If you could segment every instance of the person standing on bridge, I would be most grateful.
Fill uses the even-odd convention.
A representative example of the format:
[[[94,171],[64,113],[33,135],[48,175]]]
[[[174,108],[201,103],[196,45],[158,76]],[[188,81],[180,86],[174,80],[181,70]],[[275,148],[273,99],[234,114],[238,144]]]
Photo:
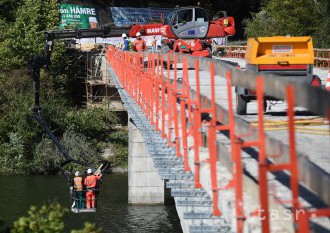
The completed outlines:
[[[96,190],[98,183],[99,180],[101,179],[102,175],[101,173],[97,175],[94,175],[92,170],[90,167],[87,171],[87,176],[85,179],[84,183],[86,187],[86,207],[89,208],[95,208],[96,206],[96,193],[99,191],[97,190]]]
[[[124,41],[123,51],[131,51],[132,49],[132,45],[127,36],[125,32],[124,34],[123,32],[122,37]]]
[[[147,49],[145,40],[142,38],[141,37],[141,33],[139,32],[137,32],[136,36],[136,40],[134,41],[132,45],[133,51],[139,52],[141,51],[145,51]]]
[[[152,52],[155,52],[156,50],[156,45],[157,43],[156,36],[154,36],[151,42],[152,50]]]
[[[81,176],[79,171],[76,171],[75,173],[74,182],[75,200],[75,204],[76,208],[81,209],[81,208],[85,208],[83,200],[83,178]]]

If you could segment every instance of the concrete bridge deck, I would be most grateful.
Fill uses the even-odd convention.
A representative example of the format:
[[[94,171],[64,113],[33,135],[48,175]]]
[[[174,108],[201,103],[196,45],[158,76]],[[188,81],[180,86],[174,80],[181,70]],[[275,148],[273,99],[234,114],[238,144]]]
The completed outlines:
[[[150,155],[162,179],[169,180],[166,185],[172,189],[172,194],[175,198],[178,211],[184,232],[236,232],[236,223],[234,210],[235,194],[232,189],[225,188],[232,179],[232,165],[229,161],[230,155],[230,142],[227,134],[218,134],[217,138],[220,154],[226,156],[220,156],[217,165],[219,187],[224,189],[219,191],[220,201],[219,205],[224,215],[217,218],[212,217],[210,202],[213,196],[210,178],[210,166],[208,162],[201,164],[201,180],[204,190],[193,189],[194,179],[194,149],[190,149],[188,158],[191,172],[184,172],[182,158],[177,158],[172,148],[168,148],[166,142],[145,117],[141,109],[134,106],[134,102],[122,88],[121,84],[117,81],[118,88],[124,102],[129,104],[133,110],[130,114],[137,127],[141,130]],[[258,218],[250,215],[258,206],[259,197],[257,192],[258,166],[253,154],[244,151],[242,155],[244,167],[244,203],[245,215],[249,216],[245,225],[245,232],[260,232],[260,222]],[[330,144],[329,136],[309,135],[297,133],[297,148],[301,156],[308,155],[310,159],[329,173],[328,153]],[[271,208],[282,214],[290,207],[290,203],[285,202],[291,198],[291,191],[284,183],[288,181],[288,176],[279,177],[275,174],[270,174],[268,178],[268,184],[273,188],[269,196]],[[220,77],[215,77],[216,103],[228,110],[226,80]],[[293,232],[292,219],[285,219],[281,216],[277,219],[271,219],[271,232]],[[268,120],[286,120],[285,114],[287,106],[284,102],[273,107],[264,117]],[[206,97],[210,97],[210,73],[206,71],[200,71],[201,85],[201,94]],[[322,202],[316,195],[306,191],[300,202],[307,206],[314,206]],[[284,145],[289,144],[285,131],[266,132],[268,138],[274,138]],[[257,117],[256,112],[257,108],[255,102],[249,105],[250,113],[242,119],[248,122],[256,121]],[[328,219],[321,219],[313,220],[315,229],[329,229],[330,224]],[[195,70],[188,70],[190,87],[193,91],[196,86]],[[201,161],[207,161],[209,154],[207,147],[201,147],[200,152]],[[295,109],[301,119],[311,118],[304,109],[299,107]],[[178,80],[182,79],[183,72],[179,69],[177,75]],[[188,147],[194,144],[191,135],[188,139]],[[109,72],[115,77],[113,70],[109,67]],[[170,73],[171,80],[174,76],[173,69]],[[178,103],[177,108],[180,115],[180,107]],[[328,126],[318,126],[322,129]],[[204,125],[204,132],[208,127]],[[184,137],[180,133],[180,138]],[[155,146],[163,144],[161,147]]]
[[[309,157],[309,159],[330,174],[330,161],[329,157],[330,145],[330,135],[328,131],[328,135],[317,135],[318,132],[325,130],[329,130],[329,125],[324,118],[324,124],[322,125],[311,126],[310,128],[315,129],[315,132],[305,133],[297,131],[296,134],[297,151]],[[281,123],[281,121],[286,121],[287,119],[286,113],[287,109],[287,105],[285,101],[268,101],[268,109],[265,115],[265,119],[271,121]],[[215,80],[216,102],[228,110],[228,102],[226,81],[225,77],[216,76]],[[201,71],[200,74],[201,94],[207,97],[211,97],[210,89],[211,83],[209,71]],[[257,122],[257,101],[248,102],[247,116],[239,116],[246,121],[253,123]],[[284,130],[275,130],[266,132],[269,137],[281,141],[283,144],[288,145],[288,133]],[[295,109],[295,119],[299,120],[299,119],[303,120],[314,119],[318,117],[310,113],[304,108],[297,106]],[[189,70],[189,83],[192,90],[196,91],[196,85],[195,70]],[[317,69],[315,73],[320,77],[324,84],[327,76],[327,70]],[[242,68],[245,68],[245,63],[244,59],[228,58],[227,60],[239,63]],[[177,79],[182,79],[183,75],[182,70],[179,70],[177,74]],[[232,98],[235,100],[235,87],[232,87]],[[236,113],[236,101],[233,101],[233,109]],[[170,77],[172,80],[174,76],[174,70],[171,70]],[[178,67],[183,66],[180,63]]]

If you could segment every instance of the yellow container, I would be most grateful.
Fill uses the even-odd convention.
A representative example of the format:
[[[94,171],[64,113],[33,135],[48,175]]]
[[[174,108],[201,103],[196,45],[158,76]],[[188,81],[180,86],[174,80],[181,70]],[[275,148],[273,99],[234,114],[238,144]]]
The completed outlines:
[[[267,37],[249,38],[247,44],[246,55],[245,59],[247,64],[256,65],[279,65],[308,64],[314,64],[314,57],[312,39],[311,37],[292,37],[276,36],[274,37]]]

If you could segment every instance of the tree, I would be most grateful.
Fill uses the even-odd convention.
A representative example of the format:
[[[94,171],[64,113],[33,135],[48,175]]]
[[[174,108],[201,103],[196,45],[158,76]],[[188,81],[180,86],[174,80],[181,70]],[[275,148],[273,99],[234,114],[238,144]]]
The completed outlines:
[[[41,0],[24,0],[22,5],[16,12],[15,22],[8,25],[8,30],[2,35],[3,39],[0,45],[0,57],[2,58],[0,61],[0,70],[6,69],[9,70],[25,64],[33,54],[39,54],[43,52],[44,48],[44,33],[43,31],[56,28],[59,22],[59,14],[56,0],[49,0],[45,1]]]
[[[50,202],[43,205],[39,208],[32,206],[30,208],[27,216],[21,217],[16,221],[15,221],[11,230],[11,233],[53,233],[68,232],[65,228],[63,220],[66,215],[69,211],[68,209],[64,208],[57,202]],[[84,228],[77,230],[72,230],[71,233],[102,233],[102,228],[96,228],[95,224],[88,222],[84,222]]]
[[[316,4],[313,0],[271,0],[263,2],[266,4],[259,13],[255,14],[252,19],[247,21],[246,33],[249,37],[260,36],[277,36],[281,35],[304,36],[313,36],[315,40],[315,45],[323,47],[330,45],[330,37],[328,31],[330,13],[327,1],[321,1]]]
[[[13,22],[15,18],[15,12],[18,6],[21,4],[22,0],[0,0],[0,18],[1,18],[6,22]]]
[[[75,131],[83,134],[90,138],[106,138],[109,133],[112,129],[117,119],[109,110],[101,108],[89,108],[91,109],[86,109],[74,110],[67,113],[66,120],[66,125]]]

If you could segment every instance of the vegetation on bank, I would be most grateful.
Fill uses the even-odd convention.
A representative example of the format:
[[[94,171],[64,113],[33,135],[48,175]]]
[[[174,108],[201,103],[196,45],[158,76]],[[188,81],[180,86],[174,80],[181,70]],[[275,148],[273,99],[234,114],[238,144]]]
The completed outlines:
[[[64,220],[65,216],[68,214],[69,210],[65,208],[56,202],[50,202],[45,204],[38,208],[34,206],[31,206],[26,216],[21,217],[16,220],[11,228],[5,226],[5,222],[0,220],[0,232],[21,233],[43,233],[47,232],[49,233],[54,232],[58,233],[62,232],[81,233],[101,233],[103,229],[95,227],[95,224],[89,222],[85,222],[83,229],[73,230],[68,229],[65,227]]]
[[[313,38],[315,47],[326,48],[330,48],[330,2],[327,0],[263,0],[261,10],[257,13],[253,15],[252,19],[246,21],[246,27],[245,31],[248,37],[263,36],[277,36],[281,35],[286,36],[286,35],[297,36],[312,36]]]
[[[45,44],[43,31],[57,28],[59,21],[58,5],[55,0],[25,0],[19,1],[5,0],[0,3],[1,8],[5,7],[0,16],[0,85],[1,89],[0,94],[0,174],[53,174],[58,172],[58,164],[64,160],[54,145],[34,120],[31,109],[34,99],[32,80],[29,76],[26,64],[33,54],[43,54]],[[91,162],[96,167],[100,164],[101,154],[106,147],[114,148],[117,158],[111,159],[118,165],[125,166],[127,159],[127,139],[126,132],[118,131],[114,127],[117,121],[116,117],[109,111],[98,108],[85,109],[79,108],[85,89],[82,80],[77,78],[86,76],[81,62],[77,57],[77,53],[66,50],[63,43],[57,41],[52,56],[52,63],[48,72],[43,70],[41,74],[41,105],[43,109],[43,114],[51,129],[67,148],[72,157]]]

